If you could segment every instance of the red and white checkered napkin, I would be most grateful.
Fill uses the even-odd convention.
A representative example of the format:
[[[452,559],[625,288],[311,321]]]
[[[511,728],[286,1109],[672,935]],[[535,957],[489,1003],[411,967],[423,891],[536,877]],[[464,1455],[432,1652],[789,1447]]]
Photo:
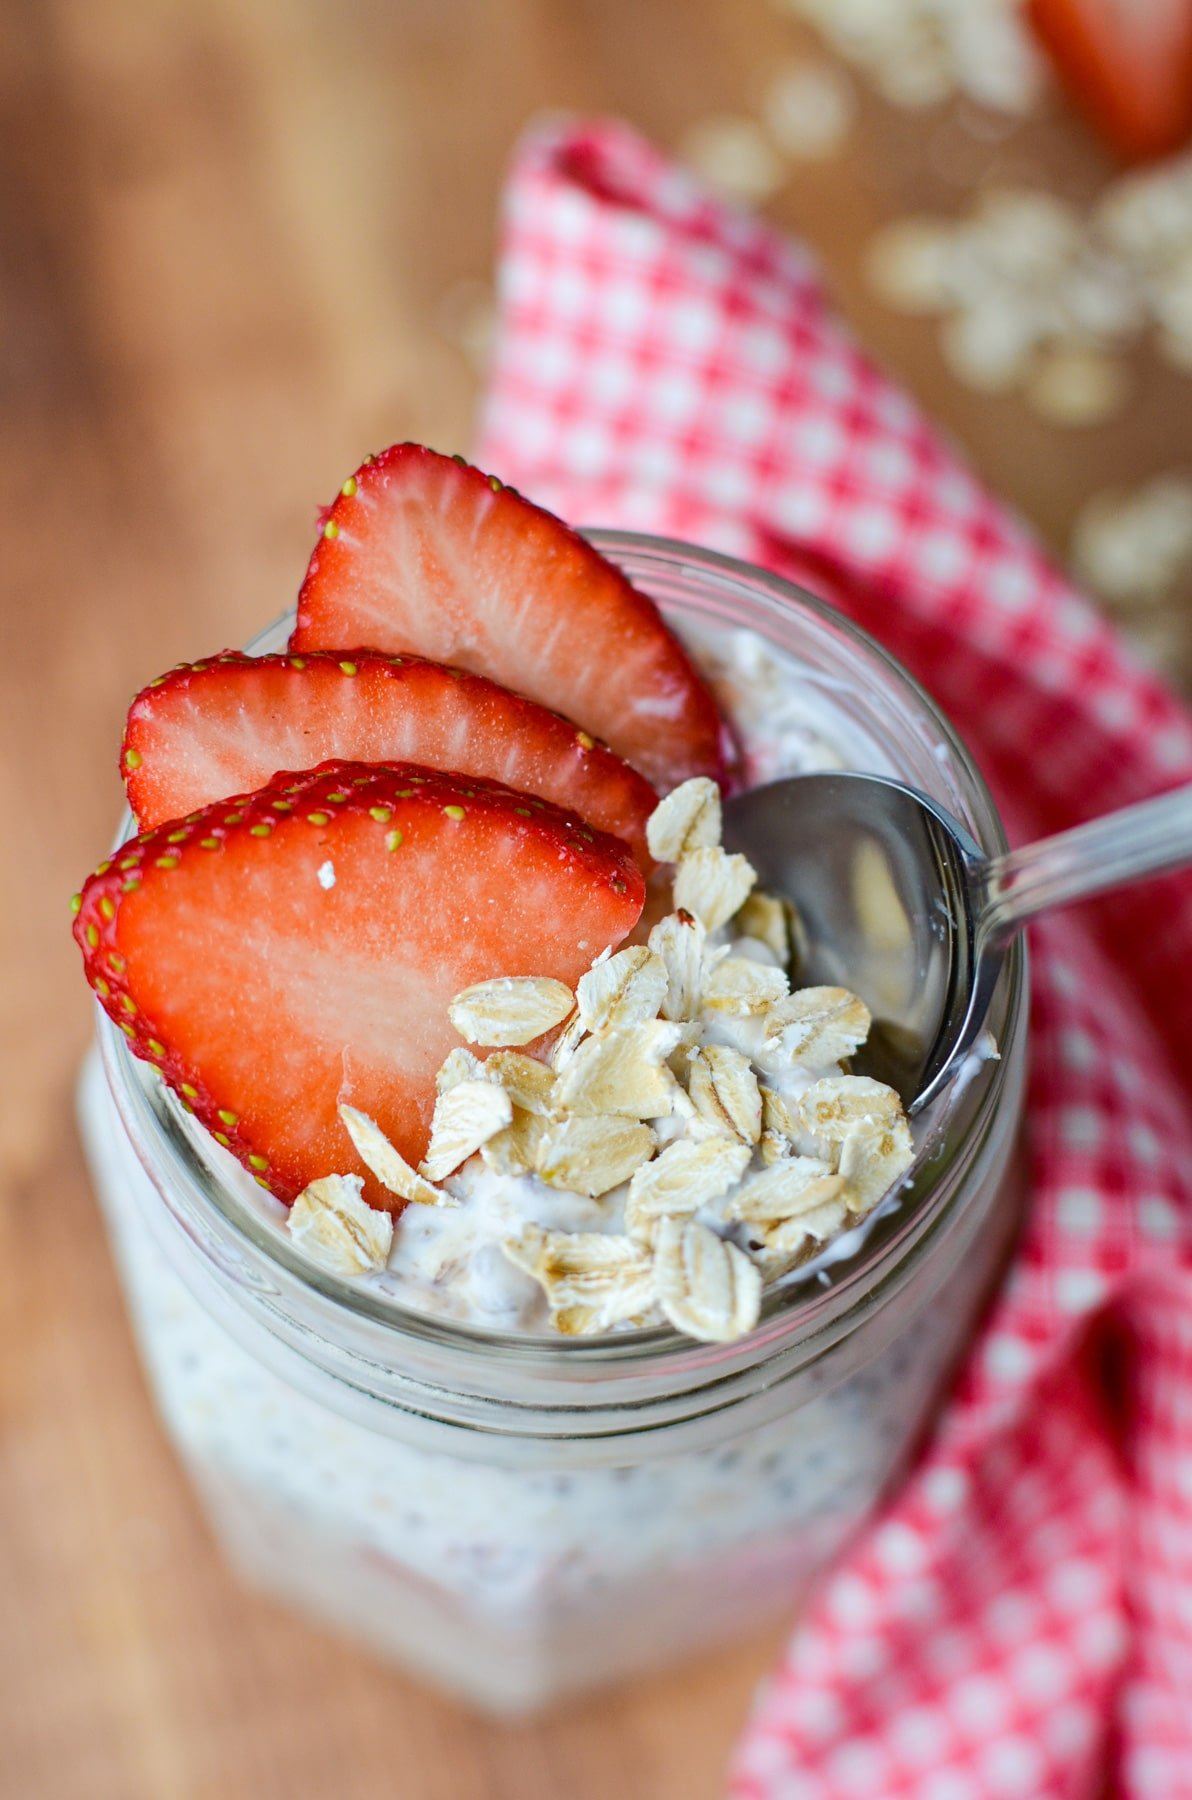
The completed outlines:
[[[1126,1795],[1162,1800],[1192,1792],[1192,878],[1169,878],[1040,923],[1035,933],[1030,1213],[1015,1265],[924,1459],[898,1496],[817,1592],[744,1734],[730,1781],[736,1800],[867,1800]],[[983,491],[909,401],[867,362],[825,304],[810,260],[766,227],[722,205],[621,125],[559,122],[533,132],[521,147],[507,194],[496,363],[477,458],[567,518],[689,538],[790,574],[835,600],[916,672],[958,723],[994,788],[1016,842],[1192,779],[1192,721],[1043,558],[1023,527]]]

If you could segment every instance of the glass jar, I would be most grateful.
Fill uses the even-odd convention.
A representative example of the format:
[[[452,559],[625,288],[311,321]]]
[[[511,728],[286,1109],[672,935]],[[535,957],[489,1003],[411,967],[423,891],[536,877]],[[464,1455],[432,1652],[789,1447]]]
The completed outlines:
[[[409,1308],[311,1267],[270,1219],[221,1176],[214,1149],[106,1019],[81,1091],[84,1133],[141,1346],[163,1418],[205,1502],[220,1543],[242,1575],[492,1710],[525,1711],[581,1688],[637,1672],[794,1608],[808,1583],[851,1536],[904,1468],[1010,1247],[1020,1198],[1014,1157],[1025,1074],[1025,966],[1017,945],[1008,960],[989,1021],[1002,1055],[975,1065],[920,1149],[909,1188],[849,1253],[795,1272],[768,1295],[757,1330],[737,1344],[694,1344],[661,1327],[581,1340],[496,1334]],[[748,627],[792,666],[800,688],[877,767],[910,781],[948,805],[990,853],[1005,845],[990,796],[954,732],[926,695],[868,638],[782,580],[699,549],[623,533],[591,535],[694,641]],[[286,620],[253,647],[281,648]]]

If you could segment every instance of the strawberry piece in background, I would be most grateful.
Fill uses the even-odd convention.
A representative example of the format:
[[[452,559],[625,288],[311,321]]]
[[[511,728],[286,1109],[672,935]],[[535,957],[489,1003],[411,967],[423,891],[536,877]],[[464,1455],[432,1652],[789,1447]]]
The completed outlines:
[[[1192,0],[1028,0],[1028,16],[1074,101],[1106,141],[1128,162],[1151,158],[1177,151],[1192,134]]]

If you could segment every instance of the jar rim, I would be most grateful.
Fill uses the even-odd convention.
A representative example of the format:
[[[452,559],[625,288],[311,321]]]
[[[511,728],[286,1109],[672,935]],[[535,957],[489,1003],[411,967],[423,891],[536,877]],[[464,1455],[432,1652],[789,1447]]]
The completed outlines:
[[[975,1151],[991,1129],[1012,1047],[1024,1027],[1025,963],[1020,941],[1011,947],[1003,977],[1006,1025],[1001,1040],[1005,1059],[984,1063],[963,1096],[963,1122],[955,1156],[934,1167],[939,1127],[930,1127],[886,1232],[836,1263],[827,1284],[817,1283],[815,1261],[768,1287],[759,1325],[747,1337],[729,1345],[708,1345],[683,1338],[667,1325],[586,1338],[502,1331],[408,1305],[317,1268],[204,1163],[179,1108],[150,1067],[136,1061],[121,1034],[101,1013],[100,1036],[105,1071],[118,1113],[144,1167],[186,1235],[279,1321],[298,1309],[305,1315],[300,1335],[310,1351],[320,1332],[339,1339],[341,1359],[365,1358],[378,1376],[398,1349],[416,1348],[435,1363],[434,1380],[466,1382],[482,1356],[505,1370],[542,1377],[546,1391],[567,1384],[569,1408],[583,1403],[584,1383],[599,1389],[602,1376],[617,1377],[618,1394],[632,1405],[629,1376],[641,1371],[650,1392],[667,1385],[705,1392],[796,1341],[840,1337],[849,1316],[913,1262],[916,1248],[938,1224],[939,1203],[948,1200],[946,1169]],[[767,569],[679,540],[619,530],[589,529],[583,534],[607,556],[675,572],[682,569],[767,603],[774,611],[808,618],[850,644],[904,694],[945,747],[966,794],[976,837],[991,855],[1006,849],[1006,836],[992,795],[958,732],[930,694],[870,635],[827,603]],[[293,617],[287,612],[249,642],[250,655]],[[162,1168],[168,1171],[172,1194],[164,1194]]]

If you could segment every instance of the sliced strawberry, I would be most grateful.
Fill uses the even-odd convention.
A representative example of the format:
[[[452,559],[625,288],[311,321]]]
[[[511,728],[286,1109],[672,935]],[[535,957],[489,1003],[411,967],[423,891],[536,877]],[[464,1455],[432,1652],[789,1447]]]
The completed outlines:
[[[1156,156],[1178,149],[1192,131],[1192,0],[1027,0],[1030,19],[1074,99],[1110,145],[1129,161]]]
[[[302,586],[291,648],[300,651],[364,644],[381,651],[410,651],[481,673],[569,718],[607,743],[664,792],[692,775],[724,778],[727,738],[714,699],[655,606],[576,533],[502,484],[457,459],[404,443],[366,460],[329,508]]]
[[[332,758],[369,762],[403,760],[498,781],[508,787],[550,800],[629,844],[643,867],[650,867],[644,825],[658,799],[648,782],[613,752],[566,720],[478,675],[415,658],[391,658],[357,651],[251,658],[232,652],[173,671],[137,695],[129,712],[121,763],[132,808],[143,828],[184,815],[218,798],[253,791],[282,769],[308,768]]]
[[[503,974],[548,975],[573,985],[601,949],[624,938],[643,907],[644,879],[625,847],[550,804],[484,781],[466,781],[412,765],[380,766],[338,761],[301,775],[283,774],[257,793],[210,806],[184,824],[168,823],[129,842],[86,883],[74,926],[94,991],[137,1055],[151,1061],[212,1132],[281,1199],[289,1202],[313,1178],[333,1172],[368,1175],[338,1117],[338,1103],[348,1100],[373,1117],[413,1164],[425,1150],[437,1068],[458,1039],[446,1012],[456,992],[476,981]],[[395,1204],[370,1176],[364,1191],[374,1205]]]

